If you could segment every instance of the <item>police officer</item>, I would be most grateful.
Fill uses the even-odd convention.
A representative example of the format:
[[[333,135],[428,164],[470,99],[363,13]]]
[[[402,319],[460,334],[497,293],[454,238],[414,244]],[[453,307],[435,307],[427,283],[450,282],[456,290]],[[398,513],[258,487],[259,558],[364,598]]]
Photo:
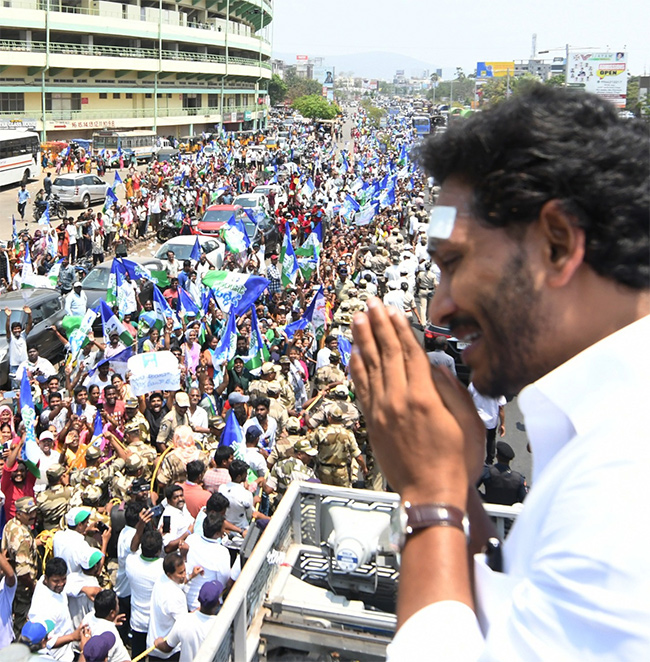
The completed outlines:
[[[285,428],[289,416],[287,408],[280,399],[281,397],[282,388],[279,381],[274,380],[268,383],[266,394],[270,401],[269,411],[269,415],[277,421],[277,434],[280,435]]]
[[[335,350],[331,351],[329,358],[330,365],[326,365],[318,369],[315,376],[315,385],[317,390],[320,391],[333,384],[345,384],[347,381],[344,373],[339,366],[340,366],[341,357],[339,352]]]
[[[163,417],[156,440],[156,445],[159,452],[163,452],[168,445],[172,442],[176,428],[180,426],[190,426],[191,422],[189,416],[190,401],[187,393],[183,391],[178,391],[174,397],[174,404],[172,410]]]
[[[266,397],[269,383],[276,379],[276,372],[274,364],[270,362],[265,362],[260,369],[260,378],[252,381],[249,386],[248,393],[251,399],[254,399],[260,397]]]
[[[512,470],[509,465],[516,455],[508,443],[499,440],[496,445],[496,465],[485,465],[482,475],[477,486],[483,485],[485,490],[484,500],[489,503],[505,505],[509,506],[519,502],[523,502],[528,490],[525,478],[521,473]]]
[[[18,637],[27,618],[38,573],[38,556],[33,533],[33,528],[37,513],[37,506],[35,501],[32,497],[27,496],[17,499],[15,504],[16,516],[8,521],[3,531],[1,548],[14,568],[18,583],[13,605],[14,625],[14,631]]]
[[[37,512],[37,529],[40,531],[58,529],[62,528],[62,519],[70,505],[70,500],[73,492],[71,488],[62,484],[62,479],[65,473],[65,467],[57,463],[49,467],[46,472],[48,484],[48,488],[36,496]]]
[[[314,429],[326,423],[327,419],[327,412],[328,408],[335,404],[341,409],[343,416],[343,422],[344,426],[354,432],[358,427],[360,413],[357,407],[353,403],[349,402],[349,389],[345,384],[340,384],[331,389],[323,402],[322,406],[318,407],[314,413],[305,413],[305,421],[310,428]]]
[[[433,296],[438,283],[438,279],[430,261],[429,260],[417,274],[417,291],[419,298],[420,317],[425,325],[428,320],[428,309],[429,303]]]
[[[352,463],[355,459],[365,475],[368,471],[353,433],[343,426],[343,413],[337,405],[333,405],[328,409],[327,414],[328,426],[317,428],[312,440],[318,451],[317,475],[322,483],[346,487],[351,487],[351,475]]]
[[[315,480],[316,476],[311,466],[318,451],[309,442],[306,438],[302,438],[295,443],[293,447],[293,456],[282,460],[278,462],[274,465],[266,482],[264,489],[267,493],[277,492],[279,499],[283,496],[292,481],[299,480],[305,481],[310,480]]]
[[[302,440],[300,420],[296,417],[289,417],[286,422],[285,427],[285,434],[278,437],[267,459],[267,463],[270,469],[278,462],[293,456],[293,450],[296,443]]]

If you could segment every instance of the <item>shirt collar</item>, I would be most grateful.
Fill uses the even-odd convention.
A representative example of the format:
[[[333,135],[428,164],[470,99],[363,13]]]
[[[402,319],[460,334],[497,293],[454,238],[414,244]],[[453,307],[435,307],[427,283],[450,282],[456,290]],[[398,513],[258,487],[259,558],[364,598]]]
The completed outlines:
[[[629,391],[631,384],[645,383],[650,366],[650,347],[647,341],[650,334],[650,316],[646,316],[619,330],[587,348],[524,389],[519,395],[518,402],[525,419],[526,429],[534,456],[533,481],[537,479],[556,454],[577,435],[583,435],[601,423],[599,417],[594,415],[595,411],[628,409]]]

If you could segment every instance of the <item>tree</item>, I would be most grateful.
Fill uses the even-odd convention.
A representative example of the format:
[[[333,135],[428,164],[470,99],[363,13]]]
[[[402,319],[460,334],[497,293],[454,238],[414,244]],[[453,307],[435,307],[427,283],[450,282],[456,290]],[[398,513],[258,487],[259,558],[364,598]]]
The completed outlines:
[[[280,104],[286,98],[288,91],[288,87],[284,80],[277,74],[274,73],[268,85],[268,92],[270,99],[271,107]]]
[[[300,97],[294,100],[292,106],[306,118],[315,119],[324,119],[328,120],[333,119],[340,113],[340,109],[337,104],[328,102],[326,98],[315,94],[311,94]]]
[[[551,77],[544,82],[545,85],[552,87],[563,87],[565,82],[565,74],[558,74]]]
[[[322,84],[315,80],[300,77],[297,75],[295,67],[288,67],[285,71],[285,76],[284,80],[288,87],[286,98],[291,102],[302,96],[315,95],[321,94],[322,90]]]
[[[465,80],[466,77],[463,71],[462,67],[457,67],[456,70],[456,80],[461,81]]]
[[[375,128],[379,128],[382,117],[386,114],[386,110],[377,107],[371,104],[370,99],[364,99],[361,103],[361,105],[365,111]]]

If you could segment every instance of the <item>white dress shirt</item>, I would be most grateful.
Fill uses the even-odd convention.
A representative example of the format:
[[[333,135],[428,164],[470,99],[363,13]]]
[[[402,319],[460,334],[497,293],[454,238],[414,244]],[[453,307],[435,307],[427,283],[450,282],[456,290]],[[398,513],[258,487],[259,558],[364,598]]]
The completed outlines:
[[[645,317],[591,346],[522,391],[518,399],[534,455],[533,486],[504,546],[504,573],[491,572],[479,554],[474,560],[480,624],[471,609],[457,602],[440,602],[421,609],[402,626],[389,649],[388,660],[478,660],[616,662],[647,659],[650,646],[650,573],[648,569],[649,534],[644,507],[647,500],[647,468],[650,464],[650,406],[650,344],[650,317]]]
[[[47,642],[47,648],[45,652],[53,658],[62,662],[73,662],[75,656],[72,642],[56,648],[52,647],[60,637],[70,634],[74,631],[73,623],[68,606],[68,601],[65,592],[57,593],[50,590],[44,583],[42,576],[36,584],[30,608],[28,614],[28,619],[35,622],[44,623],[49,620],[54,623],[54,627],[50,633]]]

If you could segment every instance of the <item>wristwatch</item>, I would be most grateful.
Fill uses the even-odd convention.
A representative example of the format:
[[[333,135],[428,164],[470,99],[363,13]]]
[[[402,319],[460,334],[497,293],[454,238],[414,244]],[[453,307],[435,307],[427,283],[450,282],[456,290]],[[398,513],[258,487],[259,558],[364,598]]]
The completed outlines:
[[[408,537],[419,530],[435,526],[444,526],[457,528],[464,532],[468,542],[470,537],[469,521],[464,512],[455,506],[443,503],[434,503],[413,505],[408,501],[403,501],[393,514],[391,521],[391,541],[396,550],[402,550]]]

